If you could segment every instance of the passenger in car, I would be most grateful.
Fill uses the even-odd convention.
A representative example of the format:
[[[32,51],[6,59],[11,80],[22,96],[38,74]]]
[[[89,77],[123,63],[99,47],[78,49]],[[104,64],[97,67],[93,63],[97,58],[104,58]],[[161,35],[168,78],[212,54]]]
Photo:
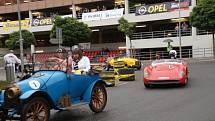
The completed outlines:
[[[72,69],[73,67],[73,72],[77,71],[78,69],[81,73],[82,74],[89,72],[90,68],[91,68],[90,63],[90,61],[88,57],[87,56],[83,56],[83,54],[82,50],[81,50],[78,48],[77,48],[73,50],[72,54],[73,56],[72,55],[73,59],[73,65]]]

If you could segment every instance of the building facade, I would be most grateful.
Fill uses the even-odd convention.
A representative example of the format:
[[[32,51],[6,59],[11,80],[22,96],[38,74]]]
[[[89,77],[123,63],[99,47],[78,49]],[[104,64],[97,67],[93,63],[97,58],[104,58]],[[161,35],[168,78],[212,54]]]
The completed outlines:
[[[196,4],[196,0],[145,0],[144,2],[141,0],[133,2],[128,0],[20,0],[21,6],[22,28],[33,32],[37,40],[38,47],[43,47],[45,48],[54,46],[56,45],[50,42],[49,33],[53,25],[53,16],[58,15],[65,17],[74,17],[79,19],[79,21],[86,23],[93,31],[92,35],[90,39],[91,49],[100,49],[106,47],[115,48],[126,46],[127,50],[131,48],[138,52],[165,51],[167,44],[162,41],[166,39],[172,39],[173,41],[171,44],[178,50],[181,41],[182,49],[187,49],[192,50],[206,48],[212,48],[212,34],[203,30],[199,30],[189,24],[189,19],[190,13]],[[18,26],[17,7],[16,0],[0,0],[0,34],[6,40],[9,34],[14,31],[18,31]],[[131,39],[131,41],[117,30],[118,21],[122,16],[130,22],[136,22],[136,30]],[[197,57],[203,55],[198,55],[198,51],[188,52]],[[208,54],[203,56],[211,56],[212,52]],[[179,37],[179,33],[181,33],[181,37]],[[179,23],[181,28],[179,30]]]

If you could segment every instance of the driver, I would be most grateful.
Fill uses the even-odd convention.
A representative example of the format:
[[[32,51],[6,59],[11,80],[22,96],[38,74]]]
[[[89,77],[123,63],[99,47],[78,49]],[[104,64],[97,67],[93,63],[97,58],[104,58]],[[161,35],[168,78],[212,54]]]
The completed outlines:
[[[169,54],[171,59],[176,59],[177,55],[177,54],[176,50],[170,50]]]
[[[75,48],[72,53],[73,59],[73,71],[77,71],[78,69],[81,73],[81,74],[89,72],[90,68],[91,68],[90,63],[90,61],[88,57],[84,56],[83,57],[83,53],[82,50],[81,50],[77,48]]]

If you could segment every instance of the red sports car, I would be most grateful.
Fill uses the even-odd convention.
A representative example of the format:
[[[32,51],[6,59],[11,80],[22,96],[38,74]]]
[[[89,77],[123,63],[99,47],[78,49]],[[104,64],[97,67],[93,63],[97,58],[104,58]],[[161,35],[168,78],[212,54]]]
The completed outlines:
[[[146,88],[148,88],[152,85],[156,85],[171,84],[179,84],[184,86],[187,84],[188,78],[188,72],[187,65],[184,61],[176,59],[166,59],[162,60],[156,60],[151,63],[152,64],[144,68],[144,84]]]

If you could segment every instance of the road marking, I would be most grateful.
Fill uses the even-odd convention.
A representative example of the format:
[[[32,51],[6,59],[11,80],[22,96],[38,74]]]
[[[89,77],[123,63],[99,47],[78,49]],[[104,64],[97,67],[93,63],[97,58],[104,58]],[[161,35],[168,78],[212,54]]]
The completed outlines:
[[[130,83],[128,82],[118,82],[120,83],[116,86],[119,86],[124,85]]]

